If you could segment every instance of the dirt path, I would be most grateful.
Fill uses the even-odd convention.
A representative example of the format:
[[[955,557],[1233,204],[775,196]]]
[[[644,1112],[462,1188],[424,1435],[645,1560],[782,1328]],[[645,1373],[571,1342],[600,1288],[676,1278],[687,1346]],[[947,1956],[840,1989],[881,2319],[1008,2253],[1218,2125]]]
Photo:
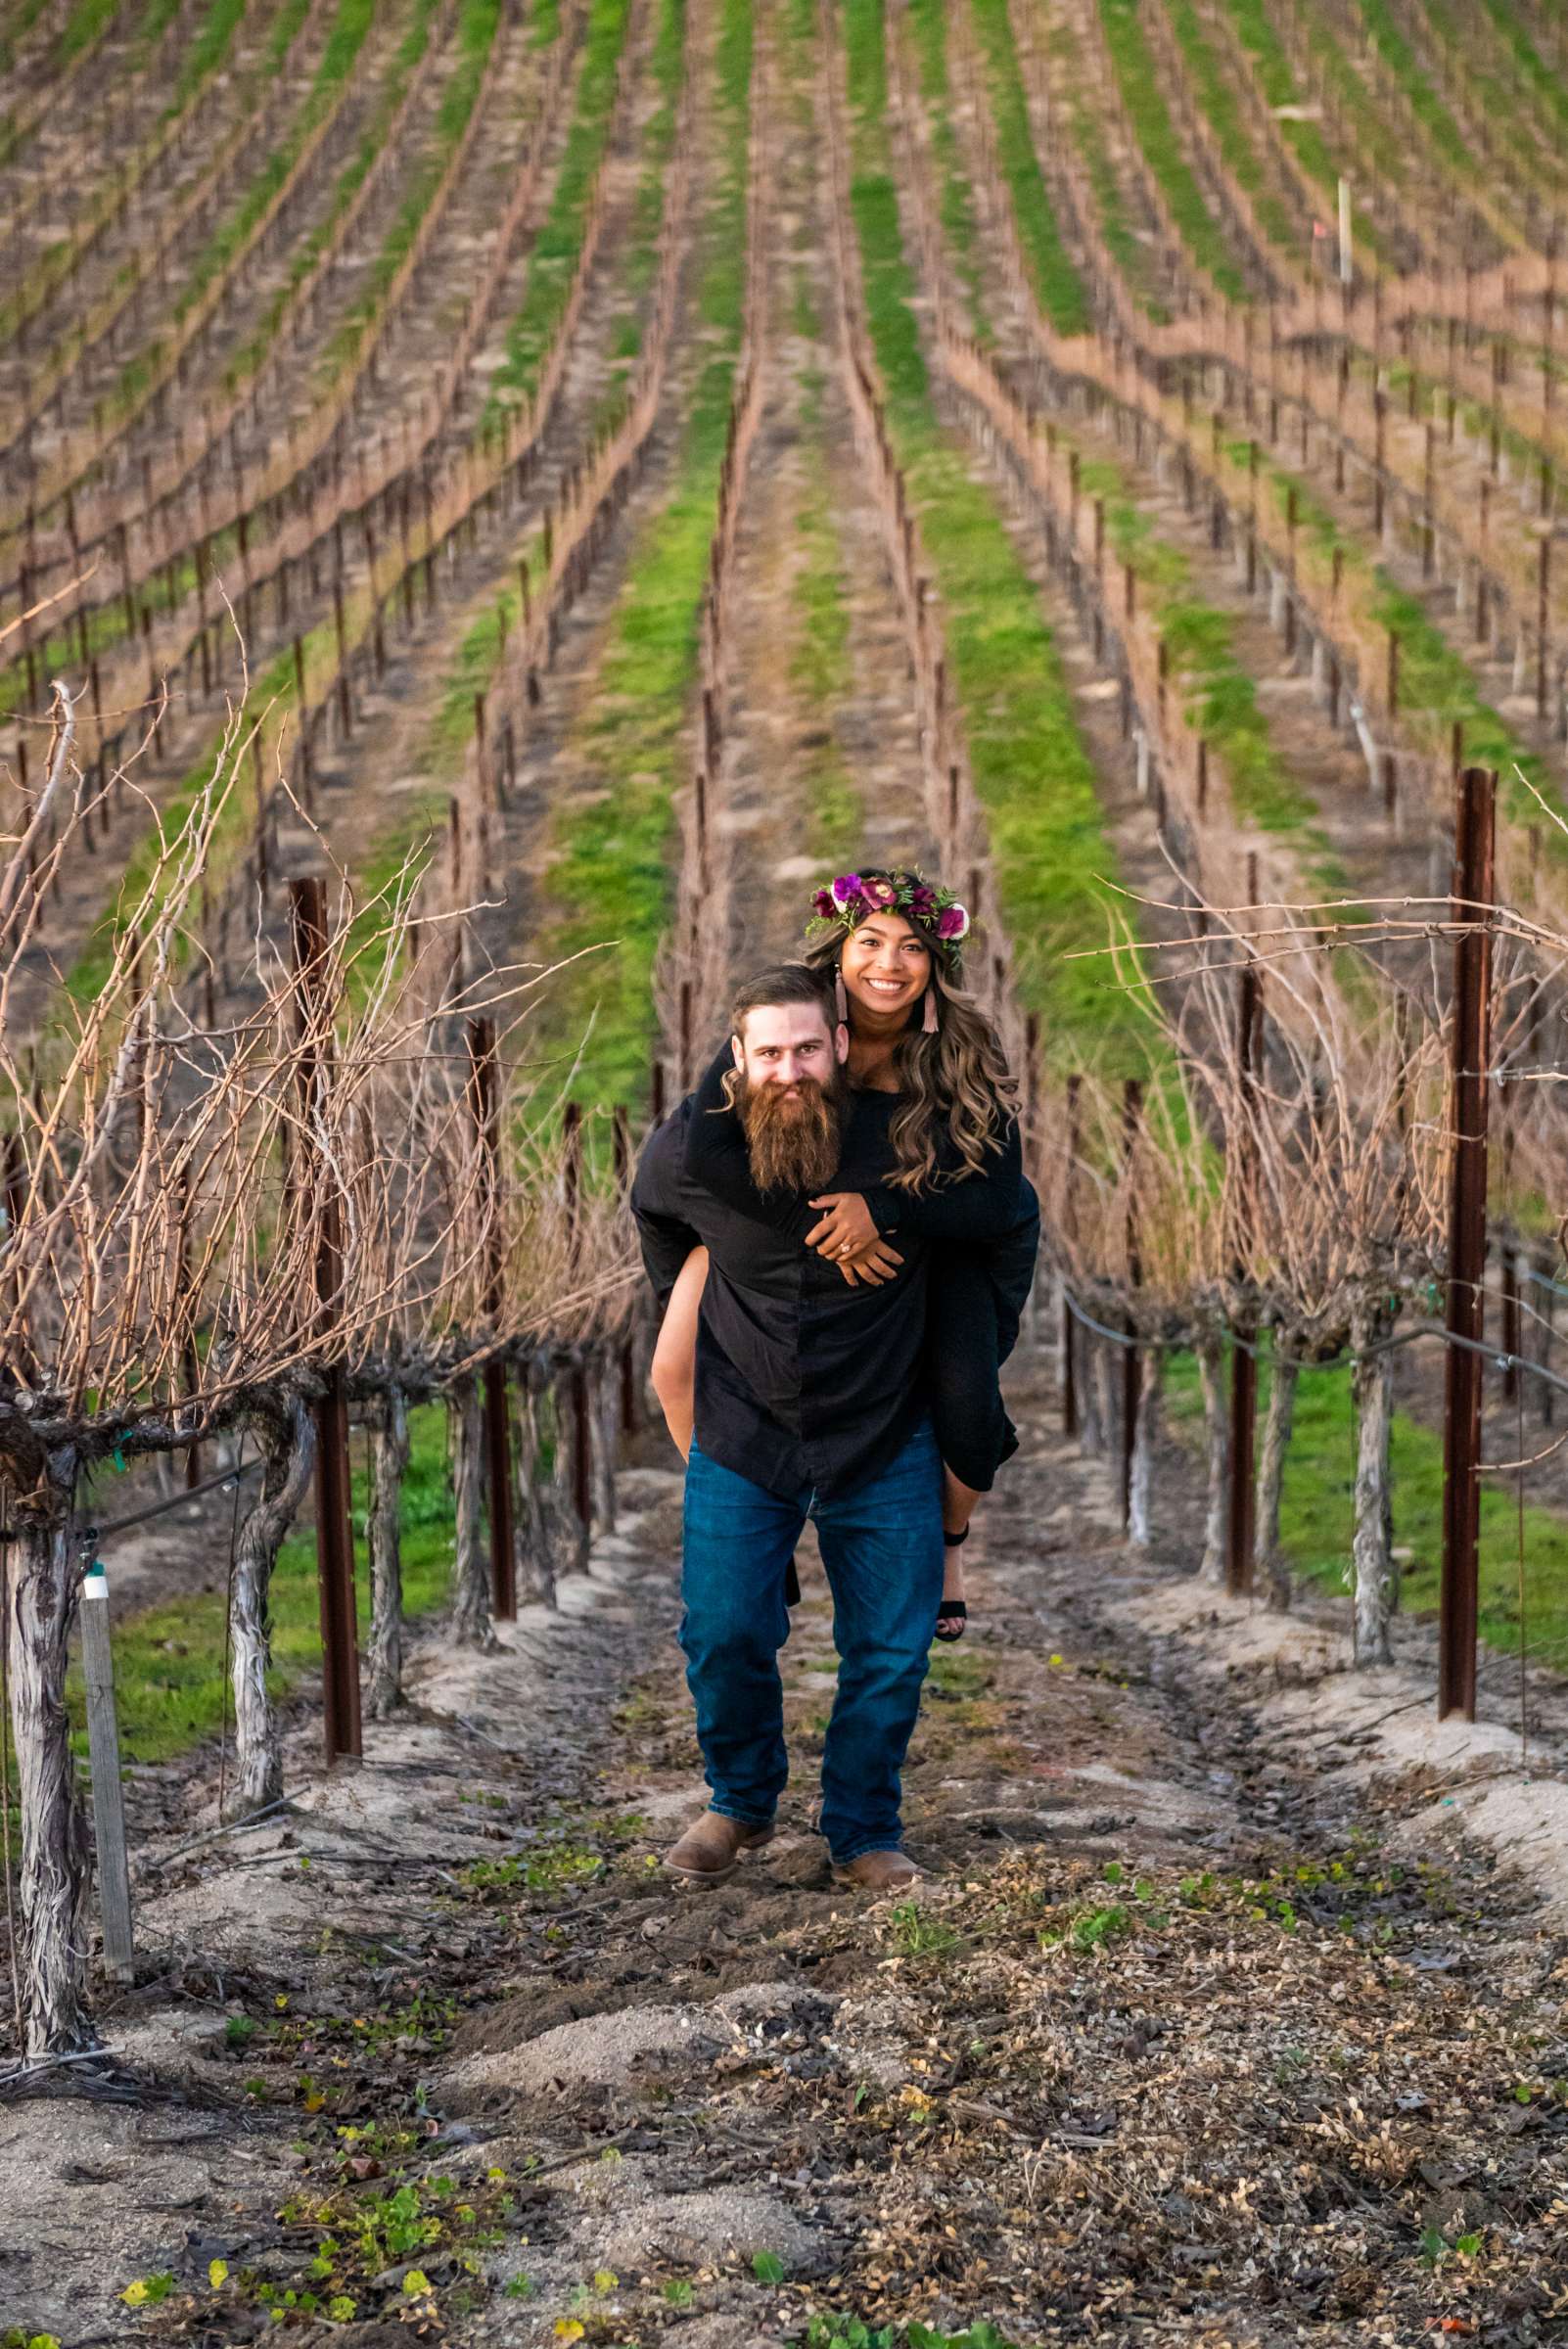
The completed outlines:
[[[124,2102],[64,2095],[0,2107],[0,2188],[12,2219],[0,2270],[0,2323],[52,2329],[67,2349],[138,2338],[229,2345],[279,2332],[266,2311],[297,2295],[280,2338],[316,2340],[300,2295],[339,2304],[330,2338],[353,2344],[672,2340],[702,2349],[800,2338],[818,2310],[958,2326],[990,2317],[1006,2340],[1426,2341],[1437,2324],[1500,2344],[1554,2338],[1564,2299],[1562,2007],[1568,1912],[1464,1833],[1508,1769],[1501,1732],[1416,1733],[1428,1680],[1339,1674],[1320,1632],[1268,1618],[1220,1624],[1181,1542],[1135,1569],[1119,1542],[1106,1470],[1063,1449],[1042,1368],[1026,1353],[1012,1393],[1025,1450],[983,1522],[971,1639],[936,1660],[905,1781],[910,1846],[934,1872],[921,1900],[875,1908],[834,1889],[808,1817],[835,1658],[815,1563],[785,1657],[794,1776],[776,1844],[715,1894],[671,1890],[656,1859],[698,1799],[697,1762],[673,1636],[677,1483],[651,1442],[623,1483],[621,1525],[551,1614],[530,1609],[492,1656],[455,1656],[425,1635],[402,1718],[368,1731],[365,1768],[319,1777],[315,1720],[301,1717],[289,1744],[290,1812],[177,1858],[213,1821],[214,1763],[132,1779],[141,1979],[104,2014]],[[1168,1455],[1161,1488],[1178,1529],[1196,1504],[1181,1453]],[[136,2318],[115,2294],[149,2285]]]

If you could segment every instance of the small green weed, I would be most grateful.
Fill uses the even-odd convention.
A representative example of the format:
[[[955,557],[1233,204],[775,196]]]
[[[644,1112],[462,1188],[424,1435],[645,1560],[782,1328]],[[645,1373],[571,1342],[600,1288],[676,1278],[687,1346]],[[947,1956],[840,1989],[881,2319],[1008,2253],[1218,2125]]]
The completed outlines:
[[[889,1938],[900,1954],[912,1957],[947,1957],[961,1946],[961,1936],[942,1919],[927,1913],[917,1901],[895,1904],[888,1911]]]

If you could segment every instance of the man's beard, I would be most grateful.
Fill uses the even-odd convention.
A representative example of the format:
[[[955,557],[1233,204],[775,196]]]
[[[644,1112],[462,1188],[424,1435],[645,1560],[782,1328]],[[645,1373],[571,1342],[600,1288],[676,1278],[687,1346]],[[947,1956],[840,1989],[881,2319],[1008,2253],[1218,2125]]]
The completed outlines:
[[[794,1190],[809,1196],[828,1187],[839,1168],[845,1088],[838,1071],[827,1087],[812,1079],[800,1079],[792,1087],[771,1082],[754,1085],[743,1079],[735,1102],[746,1131],[751,1175],[759,1190]]]

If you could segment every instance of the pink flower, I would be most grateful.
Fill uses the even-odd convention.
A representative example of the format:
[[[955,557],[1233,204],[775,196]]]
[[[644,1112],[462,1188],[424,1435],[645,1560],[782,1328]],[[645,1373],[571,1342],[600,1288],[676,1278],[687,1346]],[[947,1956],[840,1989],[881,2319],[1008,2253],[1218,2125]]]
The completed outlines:
[[[823,919],[832,919],[836,909],[834,898],[829,889],[824,886],[814,892],[811,901],[814,912]]]
[[[885,909],[897,903],[897,892],[893,885],[886,881],[870,878],[862,883],[862,893],[873,907]]]
[[[936,926],[939,938],[950,943],[960,940],[969,932],[970,920],[967,911],[961,904],[954,902],[940,913]]]
[[[856,873],[836,878],[831,885],[831,895],[834,904],[841,910],[846,908],[863,894],[863,885],[860,877]]]

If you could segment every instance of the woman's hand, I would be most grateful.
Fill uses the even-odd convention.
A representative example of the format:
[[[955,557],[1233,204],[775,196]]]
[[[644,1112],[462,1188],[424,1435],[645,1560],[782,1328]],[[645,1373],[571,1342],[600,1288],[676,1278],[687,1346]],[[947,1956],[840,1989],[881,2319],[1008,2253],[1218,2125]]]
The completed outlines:
[[[893,1278],[903,1260],[879,1234],[864,1249],[848,1256],[837,1257],[833,1261],[847,1282],[853,1286],[862,1281],[869,1285],[880,1285]]]
[[[806,1236],[806,1244],[834,1261],[860,1254],[881,1236],[863,1195],[853,1191],[825,1194],[810,1200],[809,1206],[827,1211]]]

